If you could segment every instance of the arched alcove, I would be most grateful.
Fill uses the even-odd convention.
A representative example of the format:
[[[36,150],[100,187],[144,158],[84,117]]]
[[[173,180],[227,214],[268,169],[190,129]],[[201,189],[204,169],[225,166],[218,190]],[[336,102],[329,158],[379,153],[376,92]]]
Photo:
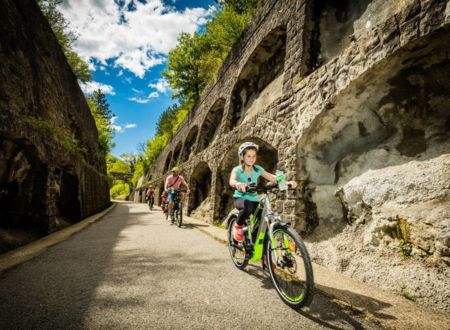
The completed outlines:
[[[228,130],[231,130],[245,120],[245,117],[252,117],[262,108],[266,107],[276,99],[282,95],[284,65],[286,49],[286,28],[283,26],[272,30],[261,42],[250,57],[240,73],[231,95],[230,108],[228,118]]]
[[[166,159],[163,171],[163,173],[167,172],[170,168],[171,163],[172,159],[172,150],[168,155]]]
[[[445,175],[445,159],[450,158],[450,74],[449,44],[440,42],[450,37],[448,30],[414,43],[376,65],[339,95],[329,109],[317,117],[297,145],[297,172],[300,177],[306,179],[304,204],[307,216],[299,226],[301,230],[315,234],[322,240],[338,234],[359,213],[387,203],[408,205],[408,200],[415,200],[414,207],[445,188],[431,192],[440,184],[434,178]],[[423,168],[419,174],[415,174],[418,168]],[[412,191],[416,191],[413,197],[409,197]],[[433,222],[431,215],[427,221]],[[439,202],[433,208],[439,208]]]
[[[232,196],[234,192],[232,188],[229,185],[230,174],[233,168],[239,165],[239,160],[237,152],[239,145],[246,141],[251,141],[259,145],[259,149],[256,163],[269,172],[274,173],[278,162],[278,153],[276,149],[261,139],[252,137],[253,138],[247,138],[234,145],[227,151],[222,160],[219,169],[217,173],[216,188],[217,203],[216,204],[214,217],[217,219],[224,220],[229,213],[234,207],[234,201]]]
[[[214,139],[217,131],[220,125],[224,110],[225,102],[223,98],[217,100],[209,111],[201,127],[198,141],[198,145],[197,152],[200,152],[208,147]]]
[[[174,165],[178,163],[179,162],[179,158],[181,151],[182,146],[182,142],[180,140],[176,146],[173,153],[173,163]]]
[[[197,138],[198,132],[198,128],[199,127],[195,126],[191,128],[187,137],[185,140],[184,144],[180,158],[180,162],[182,163],[187,161],[194,150],[194,145]]]
[[[78,177],[74,174],[72,170],[68,168],[64,168],[62,172],[61,178],[60,197],[59,195],[58,207],[62,218],[70,223],[74,223],[81,220],[81,213],[79,195],[79,182]]]
[[[189,197],[188,210],[188,215],[198,218],[202,218],[206,220],[211,217],[212,213],[211,196],[211,184],[212,176],[211,171],[209,167],[206,162],[201,162],[195,166],[189,182],[191,193]]]
[[[41,162],[37,148],[27,141],[22,139],[13,139],[0,136],[0,229],[6,232],[10,230],[17,231],[23,231],[24,235],[20,243],[25,244],[28,240],[32,240],[49,233],[50,224],[46,206],[47,202],[47,194],[48,168]],[[18,242],[5,239],[0,239],[0,253],[9,249],[17,247]]]

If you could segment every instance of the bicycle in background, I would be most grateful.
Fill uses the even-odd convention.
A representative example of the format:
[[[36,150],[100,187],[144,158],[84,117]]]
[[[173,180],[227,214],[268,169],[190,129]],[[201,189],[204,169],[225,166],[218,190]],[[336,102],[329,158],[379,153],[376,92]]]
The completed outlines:
[[[154,197],[153,196],[149,196],[151,197],[148,197],[148,201],[149,209],[152,210],[153,210],[154,201]]]
[[[183,218],[182,205],[182,197],[181,193],[188,191],[185,189],[178,189],[170,188],[171,192],[174,196],[174,205],[173,205],[171,217],[172,219],[171,224],[175,223],[178,227],[181,227]]]

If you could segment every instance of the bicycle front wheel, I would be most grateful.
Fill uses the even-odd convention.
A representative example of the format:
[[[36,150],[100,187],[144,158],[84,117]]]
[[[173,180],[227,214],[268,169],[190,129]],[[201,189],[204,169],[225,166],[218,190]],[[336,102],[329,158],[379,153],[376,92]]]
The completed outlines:
[[[182,223],[182,210],[181,205],[180,205],[176,212],[175,220],[178,227],[181,227]]]
[[[228,241],[227,241],[230,254],[232,260],[236,267],[242,270],[248,265],[249,259],[244,247],[243,242],[239,242],[234,239],[235,230],[234,228],[236,224],[237,218],[233,217],[229,222],[228,229],[228,236],[227,234]]]
[[[297,309],[310,304],[313,296],[314,286],[313,272],[310,258],[305,245],[301,238],[292,228],[279,227],[274,229],[273,236],[267,241],[268,267],[272,281],[278,294],[283,301],[292,308]]]

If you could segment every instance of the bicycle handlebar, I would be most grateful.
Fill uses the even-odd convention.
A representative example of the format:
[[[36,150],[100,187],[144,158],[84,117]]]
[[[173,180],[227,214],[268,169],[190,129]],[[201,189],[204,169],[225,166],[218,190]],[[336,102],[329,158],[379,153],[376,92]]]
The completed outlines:
[[[173,192],[177,193],[182,192],[187,192],[187,189],[181,188],[179,189],[169,188],[169,193],[172,189],[173,191]]]
[[[247,184],[246,187],[246,191],[244,192],[252,193],[256,192],[261,193],[261,192],[265,193],[269,191],[279,189],[278,184],[257,185],[253,183],[251,184]],[[292,185],[288,184],[288,190],[296,190],[290,187]]]

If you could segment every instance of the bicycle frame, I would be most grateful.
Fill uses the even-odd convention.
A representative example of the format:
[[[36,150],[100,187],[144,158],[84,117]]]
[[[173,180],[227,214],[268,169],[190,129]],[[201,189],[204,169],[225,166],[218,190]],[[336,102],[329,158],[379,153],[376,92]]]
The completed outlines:
[[[249,220],[249,229],[246,234],[249,241],[252,247],[251,256],[250,261],[256,262],[261,260],[264,252],[264,245],[265,237],[267,232],[267,228],[269,228],[269,237],[273,237],[270,235],[271,231],[272,219],[274,215],[270,200],[267,193],[264,194],[260,201],[258,206],[255,211],[251,216]],[[256,236],[255,242],[253,242],[253,238],[252,236],[254,228],[259,222],[260,224]],[[262,206],[262,213],[260,218],[258,220],[257,215]]]
[[[264,246],[266,235],[272,240],[272,246],[277,246],[273,236],[274,227],[277,223],[279,225],[290,226],[282,222],[279,214],[273,210],[270,199],[267,192],[264,192],[259,202],[259,205],[249,219],[246,219],[247,229],[245,233],[247,244],[243,245],[249,254],[249,261],[256,262],[260,261],[266,251],[264,251]],[[288,252],[292,251],[289,244],[286,240],[284,243],[283,241],[284,249]],[[277,262],[281,256],[279,250],[276,250],[275,255]],[[255,241],[253,241],[255,227],[259,224],[255,237]],[[257,217],[258,212],[262,209],[262,213],[260,218]]]

